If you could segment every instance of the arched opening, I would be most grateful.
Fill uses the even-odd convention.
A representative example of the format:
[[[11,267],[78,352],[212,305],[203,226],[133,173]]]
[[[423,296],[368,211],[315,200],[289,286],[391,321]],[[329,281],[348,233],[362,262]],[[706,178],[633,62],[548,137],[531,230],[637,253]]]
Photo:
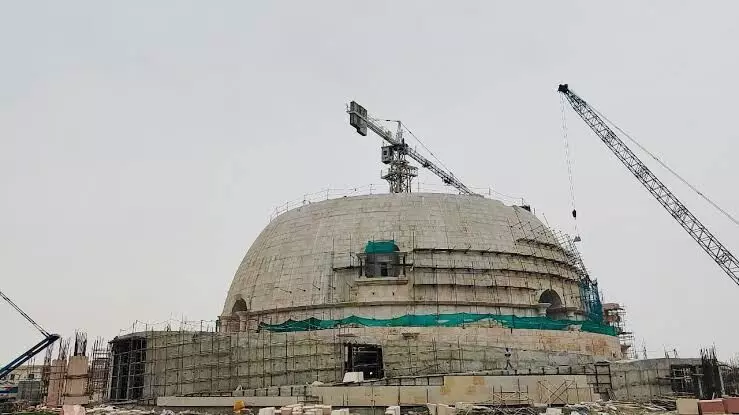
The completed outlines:
[[[402,270],[400,251],[394,240],[379,240],[367,242],[364,252],[363,270],[365,277],[399,277]]]
[[[244,299],[239,296],[234,303],[232,307],[231,316],[227,321],[225,331],[230,332],[245,331],[247,327],[246,313],[248,310],[247,305]]]
[[[539,299],[539,303],[547,303],[551,305],[546,309],[546,316],[552,318],[556,318],[560,316],[561,312],[562,303],[561,298],[557,292],[551,289],[547,289],[540,295]]]
[[[239,299],[235,301],[233,306],[232,309],[232,314],[236,314],[238,312],[248,311],[247,305],[245,301],[241,298],[239,298]]]

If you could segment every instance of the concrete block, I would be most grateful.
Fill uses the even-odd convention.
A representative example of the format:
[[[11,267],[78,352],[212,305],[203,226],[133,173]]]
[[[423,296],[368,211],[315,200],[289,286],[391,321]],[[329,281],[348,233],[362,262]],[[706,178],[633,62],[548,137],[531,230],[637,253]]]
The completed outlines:
[[[237,399],[233,397],[190,397],[164,396],[156,398],[156,405],[160,407],[232,407]],[[297,403],[297,397],[242,397],[237,400],[242,400],[247,407],[263,407],[288,405]]]
[[[724,406],[726,413],[733,414],[739,414],[739,397],[724,397],[723,400]]]
[[[724,404],[722,399],[715,399],[713,400],[699,400],[698,404],[700,413],[701,415],[716,414],[726,414]]]
[[[275,408],[273,407],[269,407],[265,408],[259,409],[258,415],[275,415]]]
[[[363,372],[346,372],[344,375],[343,379],[343,383],[355,383],[364,381]]]
[[[280,408],[280,415],[292,415],[293,411],[293,407],[284,407]]]
[[[390,406],[385,410],[385,414],[388,415],[400,415],[400,406]]]
[[[449,406],[445,404],[438,404],[437,407],[437,415],[455,415],[456,411],[455,408]]]
[[[86,410],[83,406],[79,405],[63,405],[62,408],[62,415],[84,415],[86,414]]]
[[[560,408],[547,408],[546,411],[546,415],[562,415],[562,409]]]
[[[677,413],[680,415],[699,415],[698,400],[699,399],[681,398],[676,399]]]

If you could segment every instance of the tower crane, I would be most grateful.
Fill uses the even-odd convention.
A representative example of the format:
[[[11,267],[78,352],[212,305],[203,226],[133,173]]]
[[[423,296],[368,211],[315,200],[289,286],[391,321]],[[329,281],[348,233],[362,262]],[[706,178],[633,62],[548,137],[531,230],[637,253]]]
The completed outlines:
[[[447,185],[454,187],[462,194],[482,197],[471,190],[450,172],[438,166],[406,144],[402,134],[402,123],[397,120],[398,129],[395,135],[378,124],[377,120],[369,117],[366,109],[352,100],[347,111],[350,116],[350,123],[360,135],[366,136],[368,128],[390,144],[382,147],[382,163],[389,165],[388,171],[382,173],[382,178],[388,181],[391,193],[411,193],[411,180],[417,176],[417,167],[410,165],[405,157],[408,156],[439,177]]]
[[[39,353],[51,345],[61,337],[57,334],[51,334],[45,330],[0,290],[0,296],[7,302],[38,330],[44,337],[44,339],[6,365],[0,368],[0,379],[4,378],[8,374],[19,367]]]
[[[557,91],[565,96],[574,110],[627,168],[714,261],[735,283],[739,285],[739,261],[687,208],[626,145],[608,126],[594,108],[570,89],[567,84],[560,84]]]

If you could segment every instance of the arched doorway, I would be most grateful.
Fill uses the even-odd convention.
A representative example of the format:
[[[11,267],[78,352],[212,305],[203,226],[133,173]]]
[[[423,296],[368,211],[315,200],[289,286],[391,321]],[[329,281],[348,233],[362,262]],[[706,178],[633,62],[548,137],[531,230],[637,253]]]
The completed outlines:
[[[237,312],[248,311],[247,305],[245,301],[241,298],[240,298],[235,301],[233,306],[232,309],[232,314],[236,314]]]
[[[242,298],[238,298],[234,303],[232,307],[231,322],[230,324],[231,326],[229,331],[245,331],[247,327],[247,313],[248,309],[245,300]]]
[[[551,289],[547,289],[540,295],[539,299],[539,303],[546,303],[550,304],[546,311],[546,316],[550,318],[557,318],[561,317],[561,312],[562,302],[561,298],[557,292]]]

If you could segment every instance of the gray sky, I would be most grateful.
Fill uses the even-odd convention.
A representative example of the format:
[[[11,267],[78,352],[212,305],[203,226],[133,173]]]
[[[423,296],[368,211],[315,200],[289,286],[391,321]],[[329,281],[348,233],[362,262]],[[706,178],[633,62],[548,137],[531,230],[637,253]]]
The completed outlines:
[[[731,212],[739,214],[735,161],[738,148],[735,118],[739,65],[736,49],[738,4],[731,2],[628,2],[614,6],[589,2],[343,2],[45,2],[1,2],[0,7],[0,196],[0,287],[46,328],[70,336],[77,327],[108,339],[135,322],[185,318],[213,320],[219,312],[235,269],[275,206],[326,187],[343,188],[379,182],[379,138],[355,135],[344,112],[344,104],[354,98],[379,117],[403,119],[464,183],[526,198],[553,226],[572,231],[557,83],[565,82]],[[583,254],[607,299],[627,305],[630,326],[654,357],[673,347],[684,357],[714,342],[724,357],[738,351],[734,313],[738,289],[571,111],[567,113]],[[739,251],[739,230],[659,168],[655,170],[726,245]],[[0,365],[38,341],[39,335],[7,305],[1,304]],[[421,182],[440,183],[425,172]]]

